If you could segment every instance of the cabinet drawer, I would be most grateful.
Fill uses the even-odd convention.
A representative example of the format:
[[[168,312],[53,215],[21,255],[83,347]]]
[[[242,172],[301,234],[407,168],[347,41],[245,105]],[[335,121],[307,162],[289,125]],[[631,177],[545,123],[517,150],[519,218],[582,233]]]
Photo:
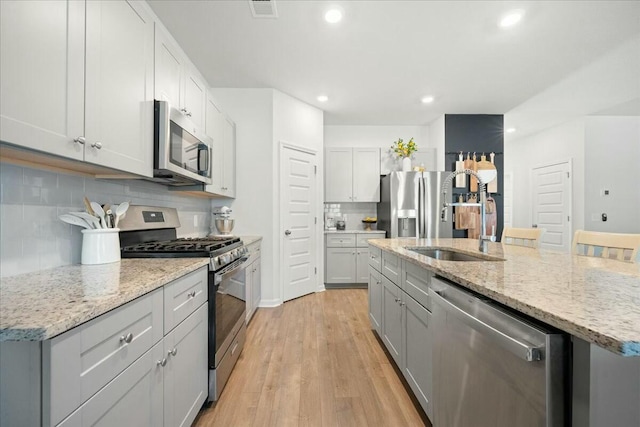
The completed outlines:
[[[382,250],[382,255],[381,272],[396,285],[400,285],[400,270],[401,272],[400,260],[398,256]]]
[[[166,334],[186,318],[208,299],[208,289],[207,285],[208,273],[207,267],[204,267],[172,282],[164,287],[164,333]]]
[[[163,289],[159,289],[109,312],[70,331],[43,343],[43,405],[45,417],[50,413],[50,419],[43,420],[45,425],[55,425],[93,395],[148,350],[163,337]]]
[[[326,247],[356,247],[356,241],[355,234],[325,234],[326,240]]]
[[[430,297],[428,291],[430,285],[430,281],[433,274],[427,270],[404,260],[404,267],[402,270],[402,276],[401,285],[402,289],[424,307],[431,311]]]
[[[371,245],[369,245],[369,265],[379,272],[381,271],[381,259],[382,253],[381,249]]]
[[[368,240],[371,239],[378,239],[385,238],[385,232],[380,232],[382,233],[369,233],[357,234],[356,237],[357,240],[356,245],[358,247],[367,247],[368,245]]]
[[[247,248],[249,252],[249,258],[247,262],[246,261],[246,265],[250,265],[257,259],[261,257],[261,252],[260,241],[257,241],[247,246]]]

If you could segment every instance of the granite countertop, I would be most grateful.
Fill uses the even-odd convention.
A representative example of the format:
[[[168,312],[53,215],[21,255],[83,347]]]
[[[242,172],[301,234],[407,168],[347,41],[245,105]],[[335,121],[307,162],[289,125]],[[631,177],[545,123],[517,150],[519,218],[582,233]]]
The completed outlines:
[[[449,248],[475,255],[479,254],[477,240],[465,239],[377,239],[369,240],[369,244],[397,254],[401,257],[516,310],[596,345],[624,356],[640,356],[640,268],[638,264],[521,247],[490,242],[488,255],[502,258],[506,261],[480,262],[462,262],[440,261],[409,251],[404,247],[417,246],[427,246]]]
[[[157,258],[155,259],[123,259],[119,262],[99,265],[73,265],[0,279],[0,341],[41,341],[58,335],[156,289],[182,276],[209,264],[209,258]]]
[[[258,241],[262,240],[262,236],[237,236],[241,239],[245,246],[247,246]]]
[[[366,230],[360,229],[358,230],[325,230],[324,233],[327,234],[361,234],[376,233],[380,234],[381,233],[385,233],[385,230]]]

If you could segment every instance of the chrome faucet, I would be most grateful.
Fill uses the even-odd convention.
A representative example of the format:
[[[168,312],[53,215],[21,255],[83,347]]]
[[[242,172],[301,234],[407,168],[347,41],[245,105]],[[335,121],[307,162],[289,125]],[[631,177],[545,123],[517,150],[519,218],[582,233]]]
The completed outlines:
[[[484,181],[477,172],[469,169],[455,171],[446,177],[442,186],[442,194],[443,206],[441,212],[441,221],[443,222],[447,221],[447,208],[450,206],[479,206],[481,213],[481,231],[479,237],[479,251],[486,253],[488,250],[487,241],[496,242],[495,229],[495,225],[491,235],[486,235],[486,185]],[[462,173],[473,176],[478,180],[478,185],[479,203],[469,203],[465,202],[447,203],[447,197],[448,189],[454,177]],[[493,179],[489,179],[487,182],[491,181]]]

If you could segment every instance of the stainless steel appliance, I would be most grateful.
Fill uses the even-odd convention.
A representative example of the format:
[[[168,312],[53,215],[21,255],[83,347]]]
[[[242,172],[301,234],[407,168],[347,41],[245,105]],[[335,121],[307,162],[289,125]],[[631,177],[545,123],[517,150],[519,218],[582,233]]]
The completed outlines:
[[[568,338],[565,334],[525,319],[486,299],[466,291],[457,286],[435,278],[429,291],[433,304],[433,383],[434,425],[441,426],[505,427],[550,426],[564,426],[568,419],[566,384]]]
[[[130,206],[126,217],[120,221],[121,258],[141,258],[162,257],[167,258],[190,257],[206,257],[210,258],[208,280],[208,308],[209,314],[208,335],[209,390],[208,403],[218,399],[242,350],[246,335],[246,282],[245,269],[248,256],[248,251],[238,237],[224,236],[211,236],[204,238],[177,238],[176,228],[180,226],[176,210],[172,208],[165,208],[141,206]]]
[[[377,205],[378,230],[386,230],[386,238],[405,237],[450,238],[453,232],[452,220],[442,222],[440,216],[442,204],[441,185],[450,172],[393,172],[381,178],[381,200]]]
[[[186,114],[171,106],[168,102],[155,100],[154,105],[154,176],[153,180],[171,185],[180,186],[199,184],[212,184],[212,150],[213,140],[195,126]]]

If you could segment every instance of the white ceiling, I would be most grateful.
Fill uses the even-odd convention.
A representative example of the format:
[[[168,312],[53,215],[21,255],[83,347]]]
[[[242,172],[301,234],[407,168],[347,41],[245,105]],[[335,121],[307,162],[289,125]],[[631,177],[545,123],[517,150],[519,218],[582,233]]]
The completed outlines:
[[[504,114],[640,33],[640,1],[340,1],[276,0],[279,18],[275,19],[253,19],[248,0],[208,1],[152,0],[148,3],[213,87],[272,87],[325,110],[325,125],[425,125],[443,113]],[[507,10],[524,9],[526,14],[521,24],[509,30],[498,29],[497,21]],[[340,24],[330,25],[323,20],[324,11],[334,4],[341,6],[346,16]],[[435,102],[426,106],[419,101],[426,94],[436,96]],[[329,95],[329,102],[322,104],[315,99],[320,94]]]

